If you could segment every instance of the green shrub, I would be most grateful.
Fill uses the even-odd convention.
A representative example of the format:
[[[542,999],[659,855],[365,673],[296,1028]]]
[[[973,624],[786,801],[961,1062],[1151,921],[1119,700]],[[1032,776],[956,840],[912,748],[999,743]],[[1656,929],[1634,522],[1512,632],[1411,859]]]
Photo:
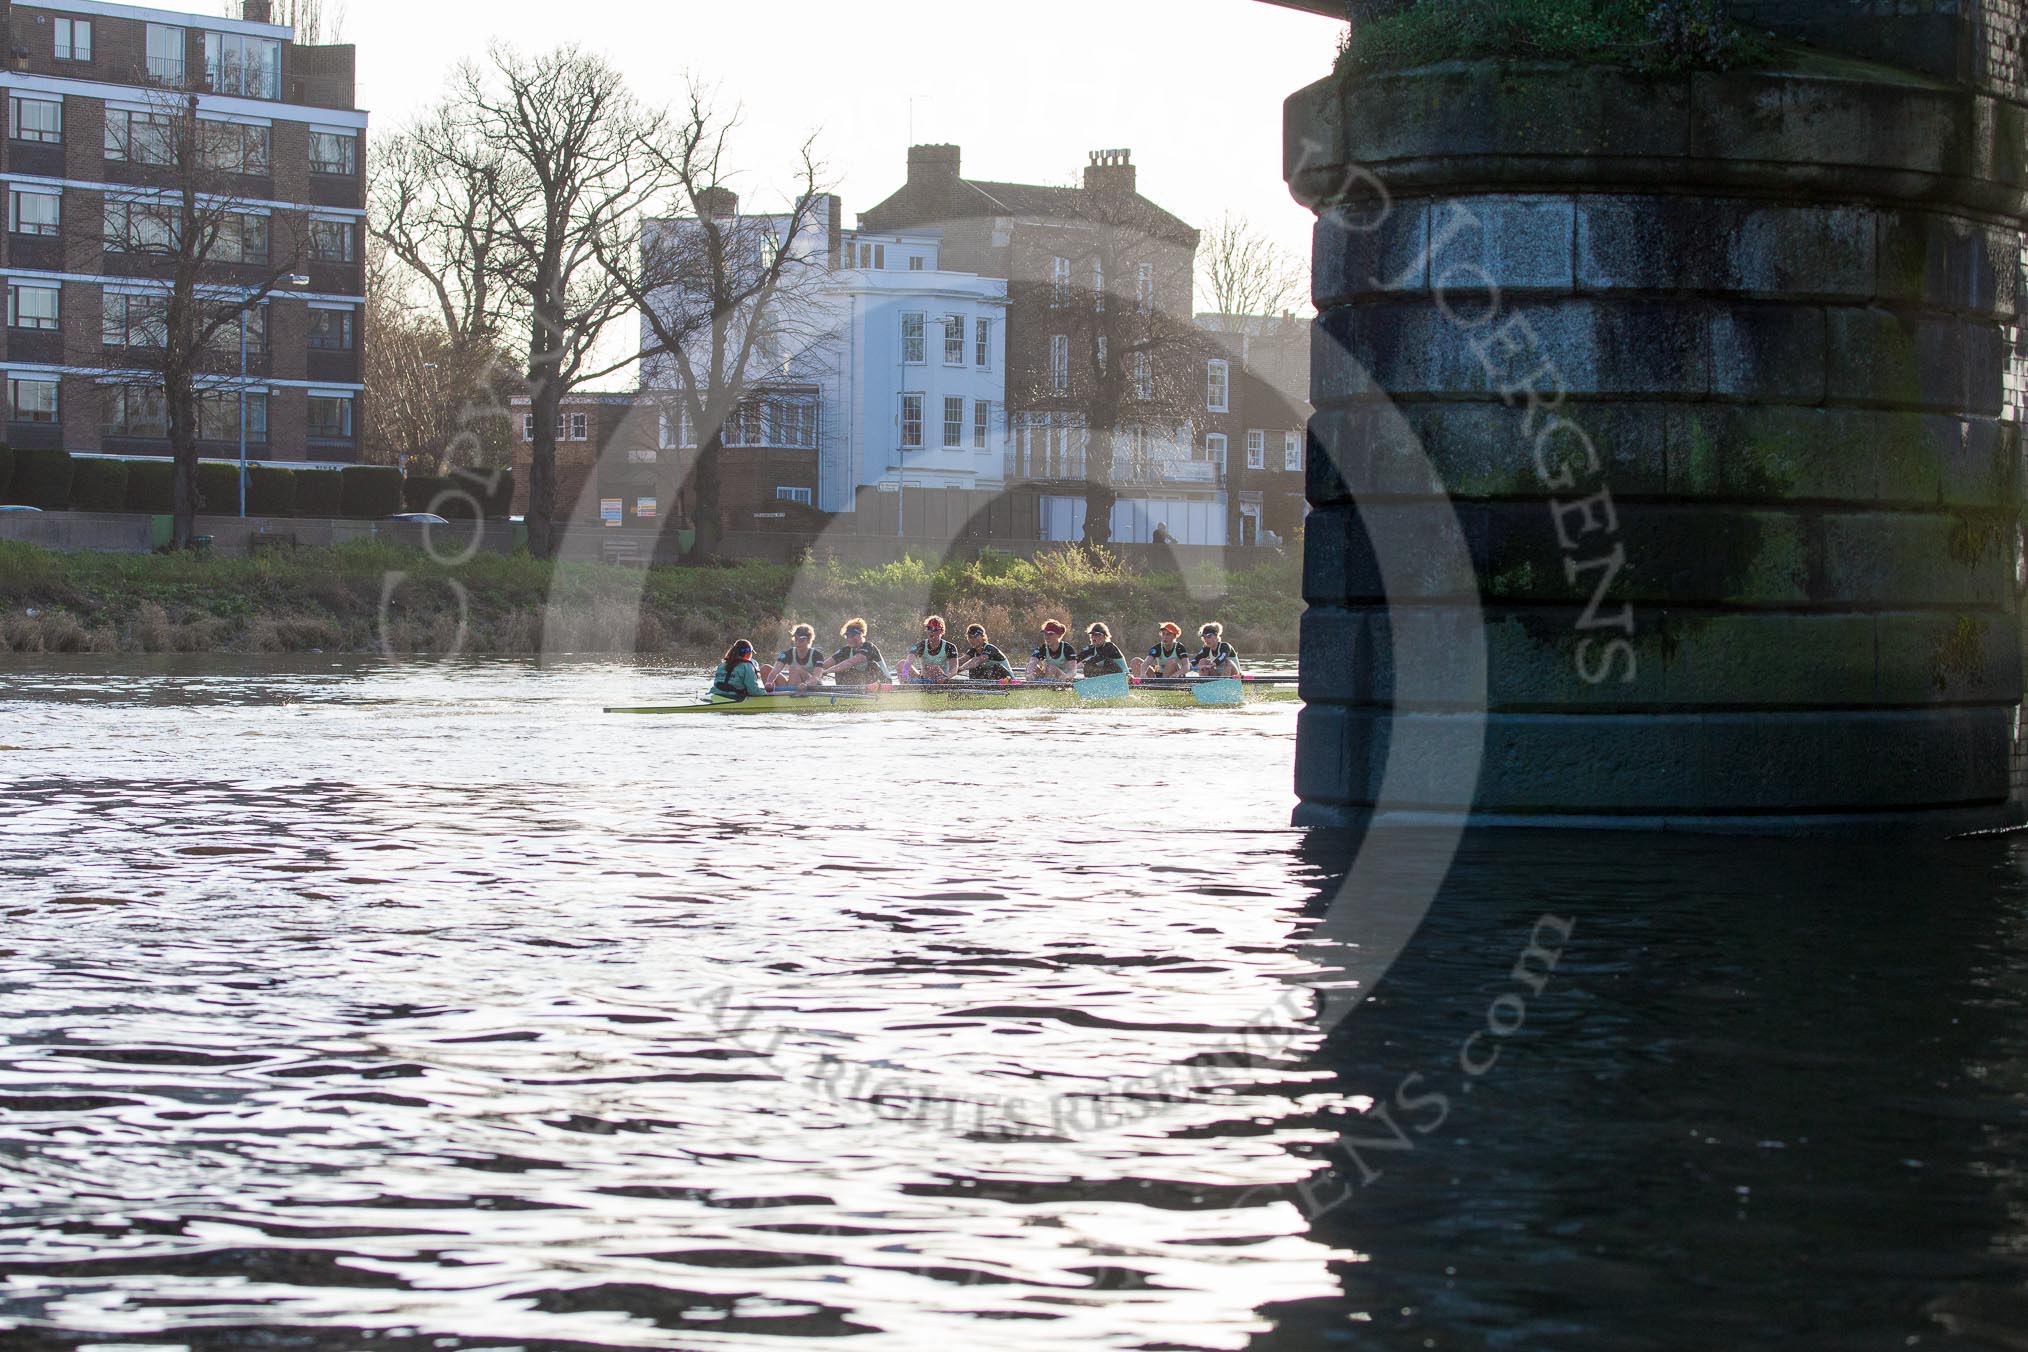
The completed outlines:
[[[240,468],[236,462],[230,464],[205,461],[198,465],[197,481],[199,500],[199,511],[211,515],[238,515],[241,505]]]
[[[73,476],[73,461],[68,452],[60,449],[16,449],[15,467],[10,494],[17,503],[52,511],[65,510],[69,505]]]
[[[324,468],[303,468],[295,471],[295,515],[299,517],[328,518],[342,515],[343,495],[342,475],[338,469]]]
[[[174,464],[168,459],[150,458],[127,461],[128,470],[125,505],[125,510],[156,515],[173,514]]]
[[[13,472],[14,453],[10,447],[0,443],[0,503],[11,501],[8,494]]]
[[[288,468],[266,465],[254,465],[250,470],[248,497],[250,515],[269,517],[287,516],[294,510],[296,499],[295,472]]]
[[[449,488],[449,481],[439,476],[411,475],[404,480],[403,495],[406,510],[413,512],[430,512],[438,496]]]
[[[128,464],[125,460],[93,457],[75,459],[70,501],[74,509],[82,511],[117,512],[125,509],[129,475]]]
[[[460,468],[451,470],[447,476],[450,495],[444,499],[437,513],[451,520],[469,520],[476,516],[503,517],[508,514],[504,505],[512,500],[512,470]],[[502,484],[506,487],[504,501],[502,495]]]
[[[343,516],[361,519],[379,519],[401,512],[403,503],[403,483],[400,469],[386,466],[354,465],[341,470],[341,508]]]

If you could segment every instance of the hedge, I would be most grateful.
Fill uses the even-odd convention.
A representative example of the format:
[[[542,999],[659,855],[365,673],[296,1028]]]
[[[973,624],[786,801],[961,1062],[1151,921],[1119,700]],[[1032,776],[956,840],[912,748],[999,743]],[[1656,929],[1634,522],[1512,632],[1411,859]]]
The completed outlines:
[[[431,512],[438,497],[449,488],[449,481],[441,476],[411,475],[403,481],[403,496],[406,509],[412,512]]]
[[[82,511],[117,512],[125,510],[128,487],[129,471],[127,462],[121,459],[79,458],[75,461],[70,497],[72,509]]]
[[[12,477],[14,461],[14,453],[10,447],[0,443],[0,503],[11,502],[8,493]]]
[[[37,507],[47,511],[60,511],[68,508],[73,478],[73,462],[69,452],[59,449],[16,449],[15,466],[10,494],[18,504]]]
[[[468,494],[477,501],[484,516],[499,519],[509,516],[514,493],[514,481],[512,468],[462,468],[451,470],[449,478],[454,489]],[[466,515],[470,515],[470,505],[460,502],[459,507]]]
[[[295,471],[287,468],[265,465],[255,465],[250,468],[248,498],[250,515],[269,517],[288,516],[294,510],[296,499]]]
[[[342,476],[339,470],[326,468],[306,468],[295,471],[295,516],[311,518],[333,518],[341,515],[343,500]]]
[[[197,477],[199,511],[211,515],[238,515],[241,503],[240,468],[236,463],[199,462]]]
[[[125,502],[125,510],[160,515],[174,514],[173,488],[174,480],[174,464],[168,459],[142,459],[128,462]]]
[[[386,466],[354,465],[341,470],[341,505],[343,516],[362,519],[379,519],[401,512],[403,503],[403,483],[400,469]]]

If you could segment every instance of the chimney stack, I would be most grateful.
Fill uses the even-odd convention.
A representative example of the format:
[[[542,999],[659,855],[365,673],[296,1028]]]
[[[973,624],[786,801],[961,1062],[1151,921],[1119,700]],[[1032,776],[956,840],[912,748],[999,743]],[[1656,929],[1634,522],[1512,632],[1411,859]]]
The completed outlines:
[[[243,17],[246,22],[267,24],[272,21],[272,7],[271,0],[243,0]]]
[[[943,179],[955,180],[960,176],[960,147],[952,144],[911,145],[908,152],[908,164],[907,181],[914,183],[927,182]]]
[[[1131,150],[1122,148],[1091,151],[1084,173],[1084,185],[1087,190],[1133,194],[1136,189],[1136,172],[1131,160]]]
[[[697,191],[696,205],[701,215],[717,220],[728,220],[738,215],[738,193],[722,187],[712,186]]]

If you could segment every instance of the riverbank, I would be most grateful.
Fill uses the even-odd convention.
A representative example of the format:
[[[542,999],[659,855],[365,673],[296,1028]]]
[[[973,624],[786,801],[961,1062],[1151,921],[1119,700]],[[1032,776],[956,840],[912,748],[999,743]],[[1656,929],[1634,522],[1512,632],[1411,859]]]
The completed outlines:
[[[485,555],[451,566],[420,552],[372,542],[249,558],[63,553],[0,541],[0,652],[357,652],[519,654],[542,652],[707,654],[739,635],[767,646],[790,621],[808,620],[828,639],[848,614],[868,617],[876,640],[896,647],[915,636],[924,606],[944,613],[955,626],[983,622],[998,642],[1024,644],[1040,619],[1053,615],[1077,625],[1103,618],[1129,643],[1164,617],[1190,628],[1206,619],[1220,619],[1244,651],[1295,651],[1300,613],[1300,559],[1294,551],[1247,571],[1131,572],[1109,557],[1068,547],[1030,562],[997,554],[936,569],[912,558],[874,568],[847,568],[825,560],[798,566],[754,563],[702,568],[633,568]]]

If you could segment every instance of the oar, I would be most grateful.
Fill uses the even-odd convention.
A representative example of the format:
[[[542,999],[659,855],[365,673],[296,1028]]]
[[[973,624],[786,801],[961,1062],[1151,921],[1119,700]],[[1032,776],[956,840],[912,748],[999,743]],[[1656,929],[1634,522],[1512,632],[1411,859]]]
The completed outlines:
[[[1132,692],[1128,676],[1124,671],[1110,674],[1081,678],[1073,684],[1079,701],[1109,700],[1127,697]]]
[[[1240,678],[1224,678],[1200,681],[1192,687],[1192,695],[1198,705],[1239,705],[1244,703],[1244,687]]]

